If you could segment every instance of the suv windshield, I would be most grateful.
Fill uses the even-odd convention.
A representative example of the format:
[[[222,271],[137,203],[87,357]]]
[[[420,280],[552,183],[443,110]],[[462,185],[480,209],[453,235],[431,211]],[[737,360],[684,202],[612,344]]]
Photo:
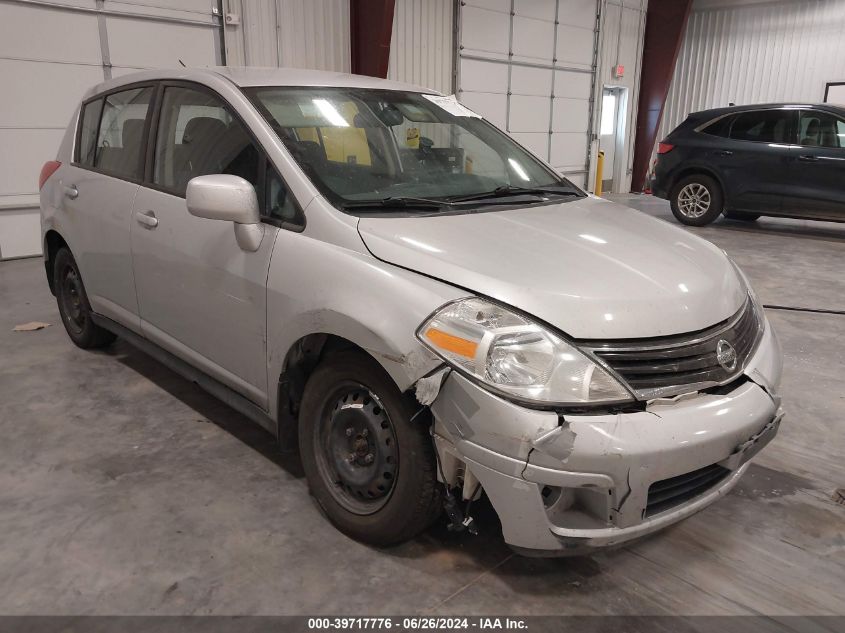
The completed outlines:
[[[500,131],[453,100],[410,92],[346,88],[326,88],[270,87],[247,90],[248,94],[299,164],[326,197],[340,208],[363,209],[371,202],[375,206],[421,207],[431,208],[501,203],[506,198],[517,196],[528,202],[563,196],[583,196],[583,192],[539,162]]]

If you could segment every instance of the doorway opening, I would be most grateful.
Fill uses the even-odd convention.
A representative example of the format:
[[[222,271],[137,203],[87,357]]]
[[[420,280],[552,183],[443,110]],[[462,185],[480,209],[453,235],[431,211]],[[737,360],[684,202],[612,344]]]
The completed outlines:
[[[628,93],[627,88],[616,86],[604,86],[602,99],[599,143],[599,150],[604,152],[604,164],[602,178],[602,191],[609,193],[621,193],[626,174],[625,163],[625,142],[628,99]]]

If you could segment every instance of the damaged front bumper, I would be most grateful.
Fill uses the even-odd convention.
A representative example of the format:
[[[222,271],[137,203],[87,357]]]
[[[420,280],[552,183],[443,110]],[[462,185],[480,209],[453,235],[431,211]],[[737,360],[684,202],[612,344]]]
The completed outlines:
[[[762,340],[745,373],[728,393],[699,393],[672,400],[649,402],[644,411],[598,415],[572,415],[525,408],[494,395],[454,371],[447,377],[431,407],[435,420],[434,437],[447,478],[461,471],[479,481],[500,518],[506,543],[524,553],[536,555],[575,554],[640,538],[695,513],[731,490],[747,468],[749,460],[776,435],[783,413],[776,391],[780,380],[780,348],[768,323]]]

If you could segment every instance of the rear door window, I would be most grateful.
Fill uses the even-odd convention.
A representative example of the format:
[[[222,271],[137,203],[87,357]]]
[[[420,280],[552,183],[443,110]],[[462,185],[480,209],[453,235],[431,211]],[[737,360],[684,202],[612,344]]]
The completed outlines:
[[[145,122],[153,99],[154,87],[144,87],[113,93],[105,97],[101,116],[94,157],[94,168],[118,177],[135,180],[140,180],[142,176],[144,137]]]
[[[737,115],[731,126],[730,133],[730,138],[736,140],[769,143],[789,143],[789,125],[793,110],[762,110],[746,112]]]

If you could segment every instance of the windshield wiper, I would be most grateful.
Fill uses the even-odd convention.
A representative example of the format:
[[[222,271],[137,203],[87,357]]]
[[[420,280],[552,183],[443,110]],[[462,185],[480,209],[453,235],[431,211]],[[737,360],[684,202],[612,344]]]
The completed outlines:
[[[492,191],[450,198],[451,203],[457,203],[471,201],[478,201],[520,195],[537,195],[548,194],[568,196],[582,196],[581,192],[571,187],[563,186],[531,187],[523,187],[507,185],[498,187]]]
[[[380,199],[376,199],[344,202],[340,205],[344,209],[378,209],[394,207],[404,209],[408,208],[415,209],[439,209],[452,206],[452,202],[444,200],[440,200],[416,197],[403,197],[388,197]]]

